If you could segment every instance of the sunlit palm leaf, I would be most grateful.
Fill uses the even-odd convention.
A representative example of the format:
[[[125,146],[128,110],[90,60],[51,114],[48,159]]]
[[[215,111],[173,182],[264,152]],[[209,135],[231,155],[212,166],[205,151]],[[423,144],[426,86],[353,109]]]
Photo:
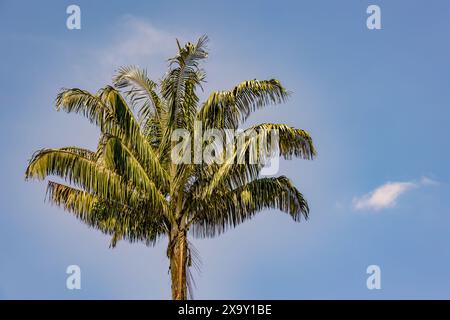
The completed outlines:
[[[289,95],[288,91],[284,89],[279,81],[274,79],[268,80],[251,80],[242,82],[229,91],[223,91],[213,92],[208,99],[203,105],[198,115],[198,119],[203,122],[205,128],[224,128],[237,129],[240,123],[244,122],[252,112],[271,104],[277,104],[285,101]]]
[[[205,199],[198,199],[192,202],[192,212],[198,213],[192,217],[192,228],[195,235],[201,237],[213,237],[251,218],[257,213],[264,209],[278,209],[289,214],[295,221],[299,221],[302,216],[308,218],[309,209],[308,205],[302,194],[293,186],[290,180],[283,176],[272,178],[263,178],[255,180],[241,187],[228,191],[218,189]]]

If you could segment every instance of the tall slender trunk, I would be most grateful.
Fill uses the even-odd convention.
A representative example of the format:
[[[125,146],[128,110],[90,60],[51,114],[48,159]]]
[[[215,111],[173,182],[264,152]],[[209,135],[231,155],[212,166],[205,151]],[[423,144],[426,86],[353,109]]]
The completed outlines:
[[[187,263],[188,259],[187,240],[185,231],[176,231],[171,235],[169,243],[168,253],[170,261],[170,265],[172,296],[173,300],[187,300]]]

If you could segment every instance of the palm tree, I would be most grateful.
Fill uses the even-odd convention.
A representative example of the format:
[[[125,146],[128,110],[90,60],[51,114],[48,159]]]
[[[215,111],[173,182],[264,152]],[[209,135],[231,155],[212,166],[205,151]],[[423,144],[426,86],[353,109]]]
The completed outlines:
[[[177,142],[171,137],[175,129],[184,129],[192,132],[197,122],[205,128],[236,129],[257,109],[285,101],[289,94],[277,79],[243,81],[230,91],[213,92],[205,102],[200,105],[197,92],[206,76],[198,63],[207,56],[206,46],[207,36],[202,36],[196,44],[188,43],[183,46],[177,41],[178,54],[169,61],[169,70],[159,83],[152,81],[145,71],[133,66],[120,68],[113,80],[114,86],[107,86],[94,94],[77,88],[61,90],[56,99],[56,109],[82,114],[102,130],[96,151],[75,147],[39,150],[33,154],[25,173],[26,179],[35,178],[42,180],[50,175],[62,178],[68,185],[48,181],[47,196],[49,202],[61,206],[86,224],[110,235],[112,248],[122,239],[132,242],[142,241],[151,246],[164,235],[168,237],[167,257],[169,257],[173,299],[187,299],[191,293],[189,267],[195,263],[195,252],[187,238],[189,234],[195,237],[214,237],[254,216],[258,212],[266,208],[275,208],[287,213],[296,221],[308,217],[309,207],[303,196],[287,177],[262,177],[261,172],[265,163],[235,162],[240,157],[247,158],[251,150],[248,138],[239,152],[234,150],[220,163],[174,163],[171,153]],[[276,130],[278,134],[277,155],[289,159],[294,156],[311,160],[316,154],[310,135],[306,131],[281,124],[266,124],[255,125],[241,132],[234,139],[241,137],[251,130],[258,130],[258,140],[269,130]]]

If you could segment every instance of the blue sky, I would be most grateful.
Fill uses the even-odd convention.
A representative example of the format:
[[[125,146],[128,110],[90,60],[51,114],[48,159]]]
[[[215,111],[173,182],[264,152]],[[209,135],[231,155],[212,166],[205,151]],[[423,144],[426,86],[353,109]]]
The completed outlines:
[[[196,274],[196,299],[325,299],[450,298],[450,199],[449,195],[450,131],[450,59],[450,3],[446,1],[246,1],[172,1],[168,3],[144,1],[53,1],[33,2],[0,0],[1,142],[4,151],[0,160],[0,298],[45,299],[49,298],[162,299],[171,297],[164,240],[153,248],[122,242],[113,250],[108,248],[109,238],[90,228],[62,210],[44,203],[45,182],[24,182],[24,171],[32,152],[40,148],[73,145],[95,148],[98,130],[80,116],[54,111],[54,98],[61,87],[78,87],[94,91],[109,83],[114,72],[121,65],[133,64],[146,67],[154,79],[161,77],[167,64],[165,60],[176,52],[175,38],[192,42],[205,32],[210,38],[210,56],[204,67],[208,73],[204,96],[211,90],[230,88],[240,80],[278,78],[293,94],[289,102],[255,114],[249,122],[282,122],[310,131],[318,150],[318,158],[311,162],[297,160],[281,162],[280,174],[288,174],[309,200],[312,215],[308,222],[295,223],[282,213],[269,211],[215,239],[193,240],[203,262],[200,274]],[[82,274],[82,290],[66,290],[66,267],[72,264],[80,265]],[[366,26],[366,8],[370,3],[381,7],[382,30],[368,30]],[[67,30],[66,25],[66,6],[77,3],[81,9],[81,30]],[[366,268],[373,263],[381,268],[381,290],[368,290]]]

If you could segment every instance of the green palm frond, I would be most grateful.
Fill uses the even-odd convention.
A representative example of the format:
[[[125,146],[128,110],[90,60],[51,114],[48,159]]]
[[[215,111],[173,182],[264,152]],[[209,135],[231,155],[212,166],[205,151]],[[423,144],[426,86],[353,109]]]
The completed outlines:
[[[316,155],[316,151],[309,133],[303,130],[290,127],[283,124],[272,124],[266,123],[253,126],[235,137],[234,143],[240,140],[243,141],[241,149],[236,148],[228,158],[224,156],[225,160],[223,164],[219,166],[212,166],[208,168],[210,179],[208,183],[202,187],[204,196],[210,194],[220,184],[228,181],[228,186],[232,187],[238,182],[242,184],[252,180],[258,176],[263,166],[265,160],[273,155],[271,149],[272,139],[270,133],[271,129],[277,131],[278,146],[277,155],[289,160],[293,156],[311,159]],[[255,143],[265,143],[264,147],[265,151],[271,151],[262,153],[260,148],[254,148]],[[253,153],[255,157],[259,162],[252,164],[249,160],[249,153]],[[248,133],[254,133],[253,135]]]
[[[129,207],[120,203],[108,201],[100,198],[85,191],[74,188],[51,181],[49,181],[47,188],[47,198],[51,203],[62,207],[69,212],[73,213],[77,218],[86,224],[101,231],[106,234],[113,236],[111,243],[113,247],[119,239],[124,238],[132,242],[139,241],[144,241],[149,245],[153,245],[159,237],[165,234],[167,230],[164,219],[156,215],[144,215],[139,211],[135,210],[139,208]]]
[[[226,128],[237,129],[239,125],[247,119],[252,112],[271,104],[278,104],[283,102],[289,97],[289,92],[283,87],[279,81],[275,79],[265,80],[255,80],[243,81],[230,91],[223,91],[213,92],[209,97],[200,110],[198,115],[198,119],[203,122],[206,128]]]
[[[162,110],[161,104],[161,100],[157,92],[158,84],[149,78],[145,69],[140,69],[134,66],[126,66],[120,68],[113,80],[113,82],[118,89],[126,89],[125,93],[130,100],[139,110],[138,114],[141,121],[141,123],[147,119],[152,118],[160,119]]]
[[[268,133],[267,142],[269,146],[271,142],[269,133],[272,131],[276,131],[279,142],[278,146],[279,150],[279,155],[286,159],[290,159],[294,156],[309,160],[312,160],[316,155],[316,151],[311,136],[307,131],[288,126],[284,124],[263,123],[261,124],[255,125],[245,131],[244,134],[249,130],[253,130],[261,134]]]
[[[57,100],[57,109],[62,108],[68,112],[80,113],[87,117],[90,121],[100,126],[103,133],[119,137],[124,143],[143,164],[150,174],[153,180],[159,184],[165,184],[167,180],[167,175],[150,143],[142,133],[141,129],[132,112],[118,92],[113,88],[109,86],[100,90],[97,95],[93,95],[85,91],[78,89],[66,89],[59,94]]]
[[[66,150],[54,149],[43,149],[36,152],[30,161],[25,174],[26,179],[35,178],[42,180],[51,175],[59,176],[69,183],[82,188],[86,191],[100,197],[107,199],[115,199],[122,203],[126,203],[131,206],[138,205],[140,196],[137,192],[129,189],[126,183],[121,177],[104,167],[91,160],[80,155]]]
[[[207,57],[206,45],[208,41],[207,36],[202,36],[196,44],[188,43],[183,47],[177,41],[179,52],[175,57],[169,60],[169,70],[167,74],[161,82],[161,94],[166,102],[168,110],[166,126],[160,148],[160,153],[166,153],[169,146],[171,132],[176,128],[182,128],[191,129],[194,122],[197,109],[198,98],[195,92],[196,87],[198,87],[204,79],[204,73],[199,67],[199,62]]]
[[[114,172],[130,183],[147,196],[149,196],[153,199],[158,199],[159,204],[165,203],[164,195],[148,175],[147,171],[143,168],[141,163],[137,160],[126,146],[116,137],[110,135],[105,142],[105,146],[102,155],[105,161],[106,167]]]
[[[302,195],[295,187],[288,178],[281,176],[282,177],[266,178],[257,179],[241,187],[228,191],[224,191],[219,189],[205,199],[198,198],[192,202],[191,212],[197,212],[191,219],[193,233],[199,237],[213,237],[251,218],[257,213],[264,209],[277,209],[287,213],[291,216],[294,221],[300,221],[301,217],[308,218],[309,210],[307,202]]]
[[[98,152],[91,151],[91,150],[74,146],[70,146],[72,147],[63,147],[58,149],[62,151],[67,151],[72,153],[77,154],[92,161],[97,161],[99,157],[99,156]]]
[[[86,117],[91,122],[99,126],[102,130],[106,130],[105,125],[112,123],[113,117],[112,111],[103,103],[97,95],[94,95],[87,91],[76,88],[69,89],[67,88],[63,88],[58,95],[55,102],[57,111],[58,110],[62,109],[67,112],[79,113]]]

